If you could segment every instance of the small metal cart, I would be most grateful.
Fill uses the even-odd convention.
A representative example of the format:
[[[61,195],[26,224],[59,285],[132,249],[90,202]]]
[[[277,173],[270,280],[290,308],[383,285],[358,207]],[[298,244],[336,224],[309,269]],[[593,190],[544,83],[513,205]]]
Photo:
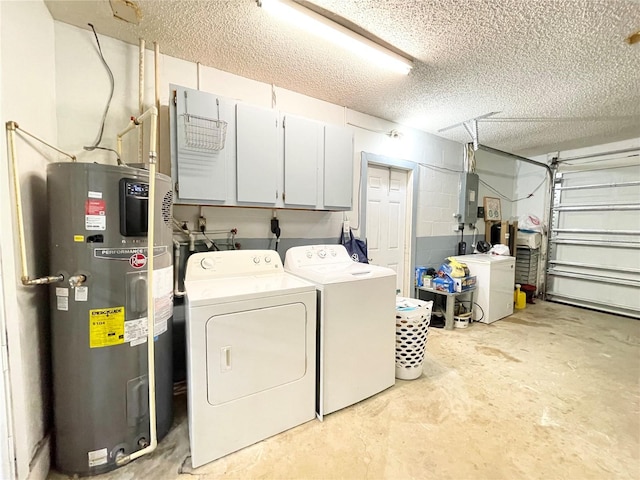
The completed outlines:
[[[420,292],[427,292],[433,295],[435,301],[435,295],[439,295],[446,296],[445,327],[446,330],[452,330],[454,327],[454,313],[455,299],[460,296],[465,295],[469,295],[470,297],[471,306],[470,310],[473,311],[473,303],[476,287],[476,286],[473,287],[461,292],[449,292],[435,289],[431,287],[422,286],[424,287],[416,287],[416,298],[420,300],[425,300],[420,296]]]

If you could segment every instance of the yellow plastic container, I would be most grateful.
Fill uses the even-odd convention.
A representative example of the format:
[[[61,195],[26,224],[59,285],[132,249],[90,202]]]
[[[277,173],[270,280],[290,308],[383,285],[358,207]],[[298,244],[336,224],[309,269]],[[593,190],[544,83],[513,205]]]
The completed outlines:
[[[514,305],[516,309],[524,309],[526,306],[526,294],[520,290],[521,286],[520,284],[516,284],[516,289],[514,292]]]

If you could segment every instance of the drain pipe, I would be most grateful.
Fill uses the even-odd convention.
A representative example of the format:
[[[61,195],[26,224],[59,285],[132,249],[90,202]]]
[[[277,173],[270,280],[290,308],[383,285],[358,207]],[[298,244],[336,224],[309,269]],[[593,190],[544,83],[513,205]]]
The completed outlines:
[[[121,140],[124,135],[146,121],[150,121],[150,146],[148,166],[149,179],[148,208],[148,228],[147,237],[148,243],[147,266],[147,336],[148,380],[150,441],[149,445],[128,455],[122,456],[116,459],[116,464],[120,466],[154,451],[157,446],[157,423],[155,389],[155,349],[154,340],[155,306],[153,292],[154,269],[155,213],[156,168],[157,154],[155,147],[156,143],[157,121],[158,116],[156,107],[152,106],[138,117],[132,117],[130,124],[117,136],[119,148],[121,144]]]
[[[65,152],[53,146],[24,130],[20,129],[19,125],[13,121],[8,121],[6,124],[6,131],[7,143],[9,151],[12,181],[14,188],[14,201],[17,221],[19,250],[21,265],[21,283],[25,286],[43,285],[60,282],[64,280],[64,275],[50,276],[46,276],[38,278],[30,278],[28,271],[26,248],[26,243],[24,229],[24,220],[21,197],[21,191],[18,171],[17,154],[15,142],[15,135],[18,130],[50,148],[69,157],[72,161],[76,162],[76,157]]]
[[[186,292],[179,290],[179,273],[180,267],[179,269],[180,251],[180,243],[175,239],[173,240],[174,248],[174,289],[173,294],[175,298],[181,298],[185,296]]]

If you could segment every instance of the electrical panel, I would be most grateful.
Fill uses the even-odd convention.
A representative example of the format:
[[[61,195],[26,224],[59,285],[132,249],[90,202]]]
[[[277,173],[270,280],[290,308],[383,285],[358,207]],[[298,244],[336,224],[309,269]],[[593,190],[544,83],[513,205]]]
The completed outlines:
[[[479,176],[474,173],[462,173],[460,179],[459,202],[458,215],[459,223],[470,224],[475,224],[477,220],[478,194],[479,184]]]

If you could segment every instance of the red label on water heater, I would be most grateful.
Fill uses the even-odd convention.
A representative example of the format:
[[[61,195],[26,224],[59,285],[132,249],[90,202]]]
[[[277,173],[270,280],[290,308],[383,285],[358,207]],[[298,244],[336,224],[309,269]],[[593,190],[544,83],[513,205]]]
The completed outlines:
[[[104,200],[98,199],[87,199],[85,203],[85,214],[88,215],[102,215],[100,216],[106,215],[106,204]]]
[[[137,269],[142,268],[146,265],[147,261],[147,257],[144,254],[140,253],[136,253],[130,256],[129,262],[132,267]]]

